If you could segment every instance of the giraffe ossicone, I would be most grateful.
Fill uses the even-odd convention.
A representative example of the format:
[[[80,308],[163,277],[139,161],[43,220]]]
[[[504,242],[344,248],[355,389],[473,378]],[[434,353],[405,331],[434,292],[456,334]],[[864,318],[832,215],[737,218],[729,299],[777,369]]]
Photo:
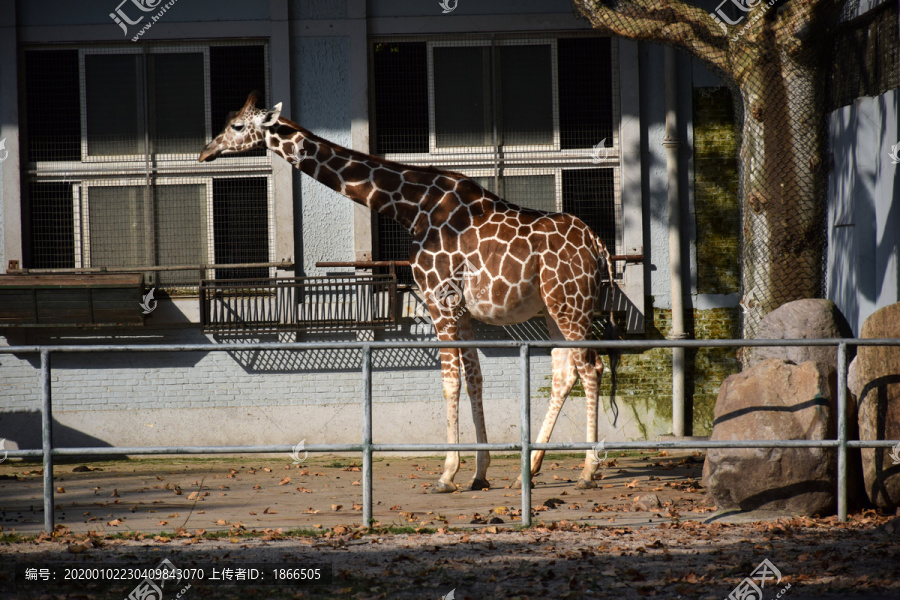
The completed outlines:
[[[584,341],[592,338],[594,312],[606,274],[609,286],[615,286],[609,252],[601,240],[580,219],[565,213],[551,213],[527,209],[505,201],[464,175],[435,168],[400,164],[331,143],[281,116],[281,103],[270,109],[257,108],[259,94],[251,93],[241,110],[229,116],[225,129],[203,149],[198,159],[202,162],[264,146],[327,187],[402,224],[411,234],[410,264],[439,341],[473,341],[472,318],[493,325],[508,325],[522,322],[543,312],[552,340]],[[548,411],[535,442],[548,442],[562,406],[577,378],[581,378],[586,400],[586,442],[598,443],[598,385],[604,366],[595,349],[557,348],[552,351],[552,391]],[[476,349],[440,349],[443,396],[446,401],[448,443],[459,443],[459,401],[461,384],[464,379],[471,403],[477,443],[488,443],[482,400],[482,374]],[[442,475],[431,491],[450,492],[459,489],[453,481],[460,468],[459,452],[447,454]],[[488,451],[478,451],[475,472],[467,489],[487,489]],[[588,449],[577,487],[594,487],[593,478],[600,466],[593,451]],[[539,472],[545,451],[532,452],[531,476]]]

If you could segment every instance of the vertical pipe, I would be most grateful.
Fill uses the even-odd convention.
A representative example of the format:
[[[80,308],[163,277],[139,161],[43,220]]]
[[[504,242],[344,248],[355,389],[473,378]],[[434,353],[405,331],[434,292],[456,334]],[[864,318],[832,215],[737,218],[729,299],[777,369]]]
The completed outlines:
[[[491,113],[490,120],[492,124],[492,137],[494,156],[494,193],[501,197],[502,193],[500,187],[500,169],[498,119],[500,114],[498,104],[498,95],[499,85],[497,79],[499,76],[498,60],[495,39],[495,35],[491,33],[490,58],[490,69],[489,69],[491,84],[490,88],[491,92]]]
[[[363,464],[362,468],[363,488],[363,525],[371,529],[373,521],[373,484],[372,461],[372,385],[371,362],[371,348],[367,343],[362,350],[363,418],[362,426],[363,432]]]
[[[676,60],[674,47],[666,46],[664,52],[666,123],[666,136],[663,144],[667,150],[667,184],[671,294],[672,326],[668,339],[677,340],[686,338],[684,320],[683,291],[683,276],[681,258],[679,171],[678,163],[680,143],[678,136]],[[672,427],[674,436],[682,438],[685,434],[685,348],[672,348],[673,389],[673,418]]]
[[[530,362],[529,358],[530,346],[526,343],[520,346],[521,396],[521,478],[522,510],[521,517],[523,527],[531,527],[531,477],[530,473],[531,453],[531,432],[530,421],[531,417],[530,404]]]
[[[846,342],[840,342],[838,346],[837,363],[837,435],[838,442],[837,453],[837,509],[839,521],[846,522],[848,513],[847,496],[847,422],[846,418],[847,402],[847,347]]]
[[[54,529],[54,498],[52,444],[52,420],[51,397],[51,366],[49,349],[43,348],[40,355],[41,367],[42,422],[43,474],[44,516],[44,528],[47,533],[52,533]]]

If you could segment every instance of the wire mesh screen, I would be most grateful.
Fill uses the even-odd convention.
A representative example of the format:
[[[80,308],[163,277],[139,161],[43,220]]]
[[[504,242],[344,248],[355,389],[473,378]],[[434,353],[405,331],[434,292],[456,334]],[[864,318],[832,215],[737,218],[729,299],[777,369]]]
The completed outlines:
[[[407,38],[376,41],[373,45],[374,143],[376,152],[388,158],[413,165],[431,165],[465,174],[484,188],[522,207],[549,212],[568,211],[583,219],[614,252],[622,250],[621,202],[617,172],[620,166],[615,45],[610,38],[596,35],[563,37],[510,35],[487,38]],[[405,228],[383,215],[378,216],[376,258],[383,260],[408,260],[411,237]],[[397,272],[401,282],[411,283],[409,270]]]
[[[419,153],[428,152],[428,127],[427,54],[425,44],[420,42],[397,42],[393,43],[376,43],[373,48],[374,74],[374,86],[377,109],[375,116],[375,151],[379,154],[404,152]]]
[[[27,124],[25,139],[27,144],[27,161],[80,161],[81,147],[79,84],[79,59],[77,50],[51,50],[25,53],[25,120]]]
[[[30,49],[24,52],[25,122],[27,146],[26,207],[26,268],[72,269],[174,267],[197,266],[198,270],[176,270],[145,273],[147,283],[173,289],[200,284],[199,266],[214,263],[269,263],[272,247],[270,165],[264,149],[243,155],[225,157],[213,165],[197,167],[197,155],[209,139],[218,132],[228,112],[241,107],[250,91],[267,89],[266,45],[244,42],[236,44],[154,44],[99,47]],[[267,277],[268,269],[219,270],[219,277]]]
[[[32,259],[36,268],[73,268],[75,264],[75,233],[72,201],[73,195],[73,187],[71,183],[50,182],[32,183],[29,189],[29,211],[28,215],[30,226],[25,229],[30,236],[29,242],[35,250]]]
[[[215,262],[220,264],[263,263],[269,261],[269,223],[267,211],[267,178],[222,178],[215,181],[213,187],[213,217],[216,224],[215,230]],[[220,279],[245,278],[258,278],[267,276],[267,269],[262,268],[217,269],[216,277]]]
[[[896,2],[885,2],[883,17],[870,14],[860,21],[839,25],[842,7],[858,8],[859,2],[740,2],[704,4],[685,2],[664,3],[576,0],[576,11],[590,22],[596,31],[641,41],[669,44],[690,54],[717,72],[732,90],[739,133],[739,194],[741,210],[741,278],[744,337],[755,337],[761,317],[783,304],[796,299],[819,297],[824,293],[828,156],[828,109],[862,93],[877,93],[887,85],[896,86],[896,41],[897,15]],[[840,99],[829,102],[825,95],[830,79]]]

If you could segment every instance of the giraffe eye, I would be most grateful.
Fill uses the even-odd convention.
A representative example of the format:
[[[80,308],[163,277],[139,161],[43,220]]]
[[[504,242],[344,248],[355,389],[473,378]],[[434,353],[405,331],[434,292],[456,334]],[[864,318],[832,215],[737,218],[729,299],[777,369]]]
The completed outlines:
[[[244,128],[244,124],[233,124],[232,127],[232,129],[238,132],[242,131]]]

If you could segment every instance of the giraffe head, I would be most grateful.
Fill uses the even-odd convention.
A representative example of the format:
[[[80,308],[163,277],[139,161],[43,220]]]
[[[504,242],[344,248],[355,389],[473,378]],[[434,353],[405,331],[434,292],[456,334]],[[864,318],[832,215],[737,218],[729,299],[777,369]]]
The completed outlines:
[[[281,102],[270,110],[256,108],[259,97],[258,92],[252,92],[248,97],[245,104],[240,111],[230,113],[224,130],[209,143],[202,151],[199,157],[200,162],[212,161],[220,155],[246,152],[265,144],[265,130],[276,125],[281,113]]]

